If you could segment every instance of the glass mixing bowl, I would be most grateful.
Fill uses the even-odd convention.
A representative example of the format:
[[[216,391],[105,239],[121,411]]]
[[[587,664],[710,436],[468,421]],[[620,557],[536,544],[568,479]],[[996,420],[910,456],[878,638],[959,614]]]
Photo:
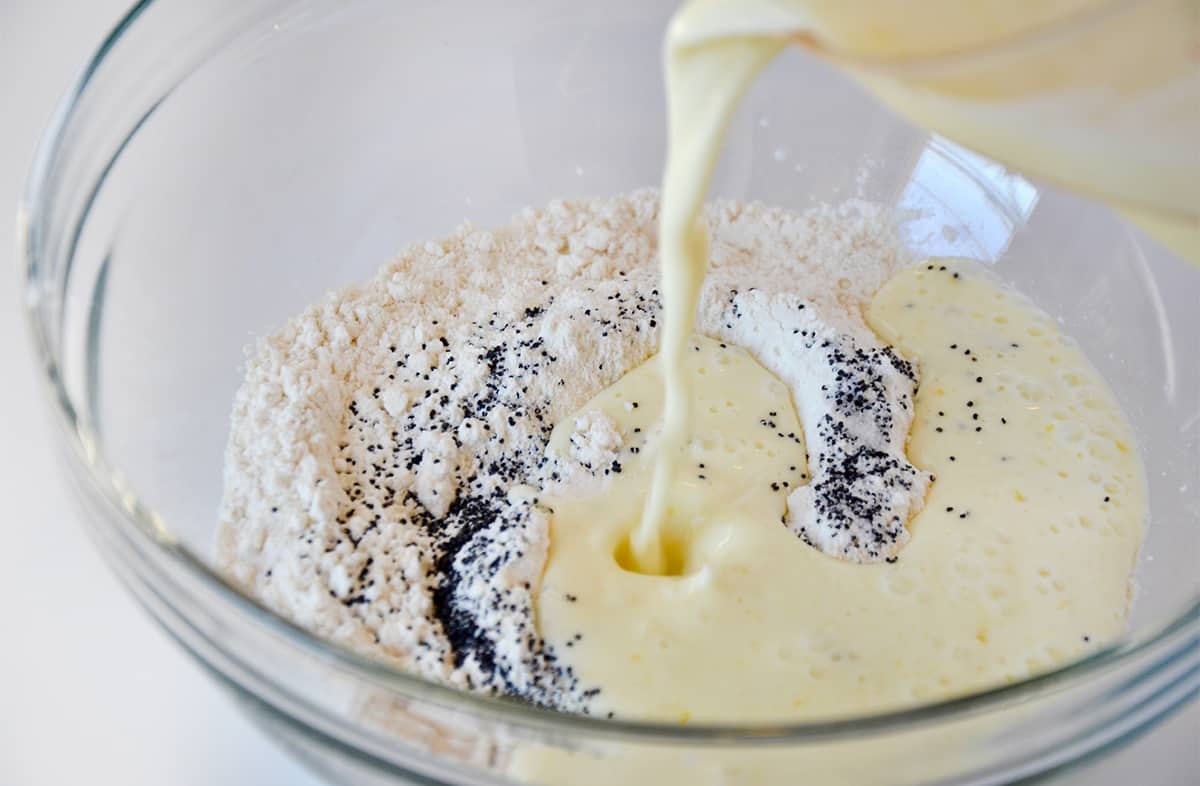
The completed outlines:
[[[210,566],[229,413],[246,346],[336,285],[365,279],[406,242],[444,236],[465,217],[481,225],[505,223],[517,209],[559,197],[612,194],[657,182],[664,151],[659,46],[671,2],[526,3],[269,0],[205,3],[155,0],[138,3],[103,45],[55,117],[37,159],[20,223],[27,270],[26,304],[62,446],[91,535],[130,589],[162,625],[291,750],[339,783],[501,783],[532,753],[572,757],[573,782],[627,782],[638,771],[666,782],[762,782],[776,766],[823,784],[1001,783],[1051,772],[1129,739],[1196,695],[1200,681],[1200,480],[1200,358],[1191,342],[1200,334],[1200,272],[1162,253],[1150,255],[1107,210],[1029,183],[1002,168],[898,121],[825,65],[793,53],[780,58],[754,87],[735,121],[714,188],[719,195],[796,207],[858,195],[911,210],[906,232],[918,253],[980,258],[1064,322],[1108,380],[1135,425],[1146,462],[1152,510],[1129,635],[1068,668],[985,693],[887,715],[792,725],[685,727],[570,717],[456,691],[395,671],[312,637],[228,586]]]

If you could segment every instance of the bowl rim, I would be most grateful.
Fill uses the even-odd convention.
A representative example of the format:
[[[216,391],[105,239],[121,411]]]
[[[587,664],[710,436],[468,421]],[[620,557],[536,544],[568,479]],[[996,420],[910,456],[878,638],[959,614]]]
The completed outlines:
[[[60,100],[40,138],[17,214],[18,264],[22,264],[23,310],[38,364],[37,374],[53,410],[52,419],[69,445],[69,458],[84,481],[108,503],[121,520],[123,534],[163,557],[173,567],[185,572],[228,604],[310,656],[336,665],[355,677],[399,693],[487,719],[515,723],[530,729],[583,733],[596,737],[688,744],[717,741],[752,745],[847,737],[887,731],[906,731],[944,721],[953,721],[1079,685],[1090,677],[1164,650],[1168,657],[1150,663],[1145,675],[1167,668],[1175,660],[1177,642],[1200,639],[1200,592],[1183,605],[1177,614],[1125,634],[1079,660],[1019,681],[952,698],[876,713],[802,722],[702,723],[684,725],[640,720],[608,719],[540,708],[511,698],[473,693],[427,679],[318,636],[273,611],[232,584],[175,538],[163,521],[138,502],[136,492],[119,482],[66,388],[52,339],[39,309],[46,298],[39,285],[39,216],[44,212],[55,162],[68,143],[64,133],[78,113],[79,103],[114,47],[158,0],[138,0],[111,29]],[[94,197],[116,158],[105,167],[92,193]],[[91,202],[80,212],[77,229],[87,222]],[[1105,10],[1132,4],[1129,0],[1104,5]],[[67,252],[68,261],[76,251],[73,243]]]

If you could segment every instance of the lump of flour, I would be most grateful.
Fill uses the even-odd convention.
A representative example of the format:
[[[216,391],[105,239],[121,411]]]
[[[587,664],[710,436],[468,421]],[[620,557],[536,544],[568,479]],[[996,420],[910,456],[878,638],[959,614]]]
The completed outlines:
[[[625,438],[601,413],[578,414],[568,456],[546,452],[551,428],[656,351],[660,310],[656,249],[657,194],[643,191],[610,199],[553,203],[541,211],[526,210],[504,229],[488,233],[465,225],[448,239],[412,246],[364,287],[340,289],[258,344],[235,400],[218,539],[218,563],[230,578],[274,610],[318,634],[432,679],[471,689],[514,696],[545,706],[586,713],[598,686],[582,685],[537,633],[533,606],[547,554],[550,513],[539,504],[538,489],[594,488],[603,479]],[[861,306],[906,261],[887,211],[859,202],[800,213],[729,203],[711,207],[712,268],[701,304],[699,331],[741,344],[791,388],[807,435],[813,479],[789,498],[788,526],[811,544],[838,557],[866,562],[892,557],[907,538],[905,524],[922,500],[929,477],[906,462],[903,450],[916,382],[913,367],[875,339],[861,319]]]
[[[912,402],[918,384],[914,367],[852,318],[840,317],[788,293],[745,292],[734,290],[716,315],[715,335],[753,350],[761,363],[789,387],[805,432],[811,481],[789,494],[786,523],[801,539],[828,554],[855,562],[891,561],[908,541],[907,521],[919,511],[932,476],[908,463],[904,448],[914,413]]]

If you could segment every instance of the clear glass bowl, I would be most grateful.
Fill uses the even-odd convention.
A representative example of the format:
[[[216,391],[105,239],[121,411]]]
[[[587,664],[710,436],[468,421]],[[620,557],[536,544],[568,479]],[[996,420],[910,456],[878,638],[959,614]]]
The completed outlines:
[[[920,253],[981,258],[1063,321],[1106,376],[1136,427],[1147,464],[1152,510],[1130,633],[1122,641],[1062,670],[971,697],[881,716],[784,726],[680,727],[568,717],[429,684],[315,639],[223,583],[210,567],[230,404],[241,375],[244,347],[338,284],[362,280],[407,242],[445,235],[465,217],[483,225],[503,223],[522,206],[561,197],[611,194],[657,182],[664,151],[659,43],[671,2],[402,3],[395,0],[251,0],[202,4],[157,0],[139,3],[102,46],[54,119],[37,159],[20,223],[27,270],[26,302],[60,441],[90,533],[132,592],[165,628],[287,746],[339,783],[499,783],[515,755],[534,749],[576,752],[579,781],[613,782],[654,767],[661,781],[704,782],[710,757],[723,760],[726,782],[761,782],[767,767],[780,766],[825,784],[1001,783],[1053,771],[1131,738],[1200,691],[1200,479],[1200,363],[1192,341],[1200,334],[1200,272],[1164,254],[1146,255],[1126,228],[1104,209],[1038,186],[894,118],[826,65],[791,52],[772,65],[737,116],[713,192],[794,207],[858,195],[913,210],[909,238]]]

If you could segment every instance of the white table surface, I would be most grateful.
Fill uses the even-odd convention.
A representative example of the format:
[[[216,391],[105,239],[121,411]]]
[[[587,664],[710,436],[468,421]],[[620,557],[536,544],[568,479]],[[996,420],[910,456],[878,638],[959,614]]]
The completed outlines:
[[[0,0],[0,369],[0,493],[8,503],[0,549],[0,697],[0,786],[115,784],[122,786],[180,786],[226,784],[310,786],[319,782],[287,758],[241,716],[228,698],[137,608],[101,562],[81,532],[46,440],[48,420],[36,397],[27,338],[19,310],[12,218],[37,138],[57,100],[83,62],[128,4],[125,0]],[[1064,781],[1071,786],[1180,786],[1200,783],[1200,703],[1195,703],[1137,743]]]

